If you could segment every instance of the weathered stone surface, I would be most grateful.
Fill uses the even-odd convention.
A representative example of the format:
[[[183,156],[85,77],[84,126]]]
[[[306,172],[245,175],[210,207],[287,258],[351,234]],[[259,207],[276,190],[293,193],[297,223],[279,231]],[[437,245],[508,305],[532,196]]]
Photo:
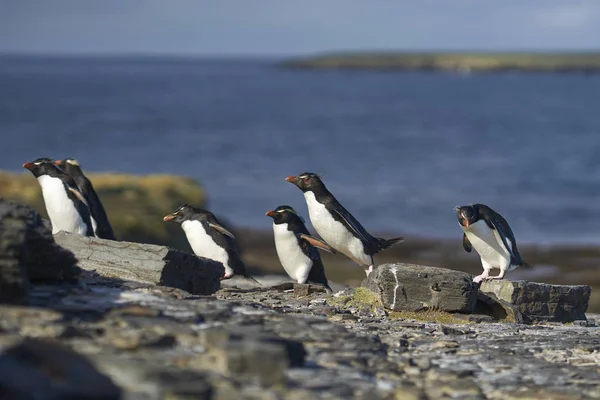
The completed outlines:
[[[89,271],[94,271],[102,275],[115,278],[162,285],[182,289],[192,294],[212,294],[220,288],[220,279],[224,274],[223,264],[164,246],[106,240],[93,237],[88,237],[66,232],[60,232],[53,236],[57,243],[74,253],[79,260],[78,266]]]
[[[356,307],[348,301],[329,302],[344,297],[317,292],[297,293],[289,291],[289,286],[221,289],[212,296],[195,296],[175,288],[112,279],[82,270],[79,285],[32,286],[30,295],[33,307],[5,305],[0,307],[0,351],[19,343],[24,337],[57,340],[88,359],[98,371],[120,388],[125,399],[264,399],[283,400],[328,399],[378,400],[451,398],[468,400],[518,398],[537,399],[600,398],[597,379],[600,362],[599,329],[589,317],[585,325],[550,323],[531,325],[508,323],[429,322],[397,317],[400,312],[388,312],[377,307]]]
[[[0,221],[0,302],[4,303],[19,304],[26,304],[28,300],[27,296],[29,283],[24,266],[22,263],[24,242],[25,242],[26,225],[24,220],[4,216]]]
[[[0,199],[0,239],[3,249],[10,249],[10,254],[0,249],[3,259],[17,261],[25,268],[28,277],[31,283],[67,280],[73,280],[77,272],[75,265],[77,260],[72,253],[56,244],[50,231],[44,224],[39,214],[30,207],[11,201]]]
[[[28,339],[4,351],[0,356],[0,392],[3,398],[12,399],[43,400],[75,399],[114,400],[121,400],[121,390],[111,382],[111,380],[97,371],[92,364],[83,357],[60,344],[42,340]]]
[[[306,352],[301,342],[281,338],[277,336],[244,332],[233,332],[223,328],[212,328],[200,332],[200,342],[215,358],[214,367],[225,375],[238,377],[249,380],[258,385],[271,385],[284,383],[285,378],[285,370],[291,367],[298,367],[303,366]]]
[[[502,299],[497,298],[494,294],[488,293],[478,292],[478,300],[475,309],[475,313],[486,315],[496,320],[500,320],[505,322],[524,323],[523,316],[517,307]]]
[[[362,286],[366,288],[378,296],[386,309],[397,311],[408,311],[437,310],[451,312],[473,312],[477,299],[477,290],[469,274],[462,272],[442,268],[401,263],[380,265],[363,281]]]
[[[578,320],[584,320],[591,292],[591,287],[583,285],[554,285],[523,281],[493,280],[481,283],[479,290],[485,294],[492,295],[499,299],[511,304],[522,313],[525,322],[540,320],[567,322]]]

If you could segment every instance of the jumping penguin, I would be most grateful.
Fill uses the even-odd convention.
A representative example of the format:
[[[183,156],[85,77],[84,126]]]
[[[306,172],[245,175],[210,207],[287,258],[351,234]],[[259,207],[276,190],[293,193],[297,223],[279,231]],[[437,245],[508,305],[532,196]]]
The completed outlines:
[[[367,276],[371,273],[374,267],[373,255],[393,245],[404,241],[402,237],[390,239],[385,239],[371,236],[363,227],[338,201],[328,190],[318,175],[306,172],[296,176],[287,176],[286,181],[292,183],[303,191],[312,225],[319,235],[334,249],[344,254],[358,264],[364,267]]]
[[[78,161],[72,158],[67,158],[62,160],[56,160],[55,164],[61,168],[66,173],[73,178],[79,190],[87,200],[90,210],[93,229],[96,237],[104,239],[115,240],[116,239],[104,208],[91,182],[83,173]]]
[[[265,214],[273,219],[273,227],[276,250],[280,261],[288,276],[299,283],[312,283],[324,286],[330,294],[332,291],[327,280],[319,252],[317,248],[325,250],[333,253],[336,252],[328,245],[320,240],[310,236],[302,218],[296,212],[292,207],[286,205],[281,205]]]
[[[23,167],[29,170],[36,178],[41,187],[46,209],[52,225],[52,233],[55,234],[61,231],[77,233],[86,236],[94,236],[88,204],[83,194],[79,192],[75,183],[72,178],[56,166],[50,158],[39,158],[34,161],[23,164]]]
[[[462,245],[466,252],[471,252],[473,247],[480,256],[482,265],[484,270],[482,274],[473,278],[474,283],[486,280],[503,279],[507,271],[511,271],[518,267],[529,267],[523,260],[518,250],[514,235],[507,221],[499,214],[486,205],[480,204],[475,204],[464,206],[457,206],[453,209],[457,212],[458,223],[463,231]],[[500,269],[500,273],[496,276],[489,276],[490,270],[495,268]]]
[[[240,257],[234,235],[222,226],[212,212],[186,204],[176,209],[174,212],[164,217],[163,221],[168,222],[168,221],[179,224],[184,231],[188,241],[192,249],[197,256],[214,260],[222,263],[225,269],[225,273],[221,280],[229,279],[235,275],[240,275],[260,285],[258,281],[248,274],[246,267]]]

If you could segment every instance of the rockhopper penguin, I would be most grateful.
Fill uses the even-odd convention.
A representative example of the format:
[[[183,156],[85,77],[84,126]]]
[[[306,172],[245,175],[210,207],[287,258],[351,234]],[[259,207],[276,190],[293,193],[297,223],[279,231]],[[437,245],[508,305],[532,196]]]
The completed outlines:
[[[56,165],[73,178],[79,190],[87,200],[90,210],[93,229],[96,237],[104,239],[116,240],[112,228],[108,219],[104,208],[91,182],[83,173],[77,160],[70,158],[55,161]]]
[[[61,231],[76,233],[87,236],[94,236],[89,209],[87,202],[83,194],[79,192],[75,183],[72,178],[56,166],[50,158],[39,158],[34,161],[23,164],[23,167],[31,171],[36,178],[41,187],[46,209],[52,225],[52,233],[55,234]]]
[[[337,200],[328,190],[317,174],[306,172],[296,176],[287,176],[286,181],[292,183],[302,190],[307,204],[311,223],[316,231],[330,246],[364,267],[367,276],[372,272],[374,265],[373,256],[380,251],[403,241],[402,237],[394,238],[389,240],[372,236],[363,227]]]
[[[286,205],[281,205],[265,214],[273,219],[273,227],[276,250],[280,261],[284,269],[291,278],[299,283],[312,283],[324,286],[329,293],[333,292],[329,286],[319,252],[317,248],[331,252],[335,252],[330,246],[318,239],[310,236],[302,218],[296,212],[292,207]]]
[[[186,204],[176,209],[173,213],[164,217],[162,221],[168,221],[179,224],[184,231],[188,241],[192,249],[197,256],[214,260],[222,263],[225,269],[225,273],[222,279],[228,279],[235,275],[240,275],[260,285],[261,284],[248,274],[246,267],[240,257],[234,235],[222,226],[212,212]]]
[[[521,257],[512,231],[507,221],[499,214],[486,205],[480,204],[475,204],[464,206],[457,206],[453,209],[457,212],[458,222],[463,231],[463,247],[467,252],[471,252],[473,247],[479,253],[484,272],[474,278],[473,282],[481,282],[482,280],[503,279],[507,271],[511,271],[518,267],[528,267]],[[496,276],[489,276],[490,270],[495,268],[500,269],[500,273]]]

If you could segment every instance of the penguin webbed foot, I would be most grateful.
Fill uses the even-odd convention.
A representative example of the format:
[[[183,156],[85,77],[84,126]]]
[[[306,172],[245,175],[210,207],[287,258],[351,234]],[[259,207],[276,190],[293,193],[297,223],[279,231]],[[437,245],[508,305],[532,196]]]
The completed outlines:
[[[229,274],[227,273],[221,277],[220,280],[224,280],[231,279],[233,276],[233,274]]]
[[[485,281],[500,280],[504,279],[504,274],[500,274],[502,275],[494,276],[488,276],[482,279]]]

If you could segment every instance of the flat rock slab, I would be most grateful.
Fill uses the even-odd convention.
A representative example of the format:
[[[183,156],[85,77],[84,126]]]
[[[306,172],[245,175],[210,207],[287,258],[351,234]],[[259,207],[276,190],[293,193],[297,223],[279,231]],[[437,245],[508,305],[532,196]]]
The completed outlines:
[[[477,288],[473,283],[470,275],[463,272],[436,267],[399,263],[393,264],[383,264],[376,269],[363,281],[362,286],[377,295],[385,308],[396,311],[410,311],[437,310],[451,312],[461,312],[468,313],[473,312],[477,301]]]
[[[60,232],[53,236],[57,244],[74,253],[79,261],[78,266],[83,269],[96,272],[101,275],[114,278],[177,288],[198,295],[210,295],[220,289],[220,279],[224,273],[224,268],[222,264],[212,260],[206,259],[168,247],[155,245],[101,239],[93,237],[87,237],[72,233]]]
[[[520,311],[525,322],[532,322],[538,320],[561,322],[569,322],[586,319],[585,313],[587,309],[591,292],[590,286],[584,285],[554,285],[524,281],[492,280],[481,283],[479,290],[486,295],[492,295],[499,299],[511,304]]]
[[[122,398],[121,390],[109,378],[102,374],[84,357],[65,346],[54,341],[33,339],[25,339],[20,343],[0,353],[0,389],[6,398],[21,399],[71,399],[94,400],[118,400]]]

